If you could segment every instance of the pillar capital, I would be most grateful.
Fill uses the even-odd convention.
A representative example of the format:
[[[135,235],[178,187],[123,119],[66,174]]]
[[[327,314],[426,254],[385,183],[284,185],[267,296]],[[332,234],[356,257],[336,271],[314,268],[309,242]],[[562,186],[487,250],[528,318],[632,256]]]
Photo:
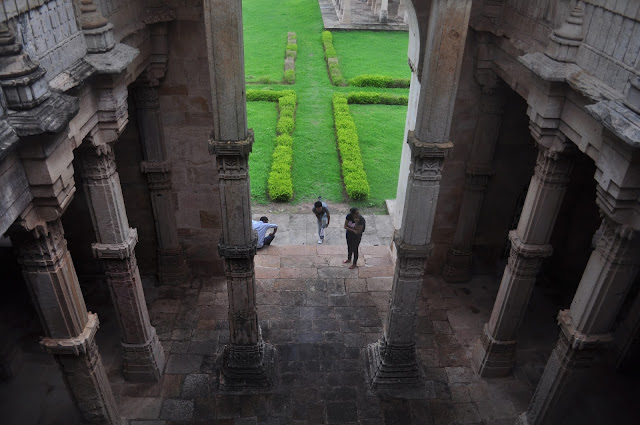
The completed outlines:
[[[108,179],[116,173],[116,167],[115,156],[111,143],[94,145],[91,141],[93,139],[89,138],[89,145],[86,141],[81,148],[77,150],[80,161],[79,173],[84,179],[97,180],[101,180]]]

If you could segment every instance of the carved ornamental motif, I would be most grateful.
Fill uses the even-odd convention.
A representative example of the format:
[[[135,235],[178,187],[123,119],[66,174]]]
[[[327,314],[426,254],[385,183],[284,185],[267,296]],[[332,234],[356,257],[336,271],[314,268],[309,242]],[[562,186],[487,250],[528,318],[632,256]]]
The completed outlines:
[[[116,168],[115,155],[110,144],[95,146],[86,146],[78,149],[78,154],[81,160],[80,163],[80,173],[84,179],[99,180],[104,180],[109,178],[116,173]]]

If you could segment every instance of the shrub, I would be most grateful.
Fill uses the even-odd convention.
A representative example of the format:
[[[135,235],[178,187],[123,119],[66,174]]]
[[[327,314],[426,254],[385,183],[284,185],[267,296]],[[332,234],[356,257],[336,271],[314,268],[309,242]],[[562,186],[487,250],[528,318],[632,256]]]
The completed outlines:
[[[334,120],[339,151],[342,164],[342,173],[346,191],[348,196],[353,200],[361,200],[366,199],[369,195],[370,189],[362,161],[357,132],[355,124],[349,112],[346,95],[339,93],[334,93],[333,98]]]
[[[295,71],[292,69],[288,70],[287,69],[284,73],[284,82],[288,84],[294,84],[295,82]]]
[[[364,75],[357,76],[349,80],[349,84],[358,87],[370,87],[393,88],[408,88],[410,85],[410,78],[395,78],[388,76],[382,75],[362,74]]]
[[[297,51],[297,44],[287,44],[286,46],[286,50],[289,51]]]
[[[297,56],[297,51],[293,50],[286,50],[285,57],[291,57],[295,59]]]
[[[294,122],[293,118],[289,117],[280,117],[277,124],[276,129],[276,134],[280,135],[283,134],[292,134],[294,127]]]
[[[341,73],[339,66],[337,57],[337,53],[332,43],[332,34],[328,31],[324,31],[322,34],[322,41],[330,79],[333,85],[338,85],[336,86],[344,85],[345,81]]]
[[[404,95],[395,95],[383,93],[371,92],[352,92],[347,95],[347,100],[349,104],[376,104],[399,105],[408,105],[408,96]]]
[[[279,145],[274,149],[272,157],[272,166],[267,183],[269,194],[272,200],[283,202],[289,201],[293,195],[291,175],[291,167],[293,160],[293,152],[291,146]]]
[[[293,188],[291,174],[291,168],[293,160],[293,139],[292,135],[295,125],[296,93],[292,90],[273,91],[271,90],[247,90],[246,96],[248,101],[265,101],[278,102],[279,118],[276,127],[277,136],[275,140],[276,146],[273,152],[271,168],[267,181],[267,188],[269,196],[273,201],[286,202],[290,200],[293,196]]]

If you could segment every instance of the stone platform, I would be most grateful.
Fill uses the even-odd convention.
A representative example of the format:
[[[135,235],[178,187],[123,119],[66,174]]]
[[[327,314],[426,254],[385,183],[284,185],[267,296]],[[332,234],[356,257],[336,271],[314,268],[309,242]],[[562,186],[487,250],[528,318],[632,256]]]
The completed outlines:
[[[404,23],[402,17],[390,16],[387,24],[380,24],[377,16],[373,14],[371,8],[366,1],[351,0],[351,24],[346,24],[340,23],[333,4],[331,0],[318,0],[325,30],[360,30],[383,31],[408,31],[408,25]]]

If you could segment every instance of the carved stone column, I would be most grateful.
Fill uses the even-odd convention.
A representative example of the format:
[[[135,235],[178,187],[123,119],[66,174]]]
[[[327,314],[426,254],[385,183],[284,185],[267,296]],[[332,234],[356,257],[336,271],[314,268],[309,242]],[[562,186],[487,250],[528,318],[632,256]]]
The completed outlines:
[[[171,164],[167,159],[163,128],[161,120],[157,88],[150,86],[140,86],[135,88],[135,96],[139,128],[142,141],[144,160],[141,164],[142,171],[147,177],[155,221],[158,244],[158,277],[161,284],[179,284],[187,278],[188,272],[178,236],[174,205],[171,192]]]
[[[222,232],[219,253],[224,258],[229,296],[229,313],[230,341],[219,359],[219,384],[221,390],[239,392],[269,389],[272,385],[272,371],[275,359],[275,347],[263,342],[257,318],[254,261],[257,239],[251,223],[250,189],[248,171],[248,158],[253,142],[253,133],[247,128],[242,31],[242,9],[241,0],[205,0],[204,7],[211,86],[213,118],[213,133],[209,144],[210,152],[215,155],[218,170]]]
[[[471,5],[471,1],[449,0],[433,0],[430,5],[430,20],[419,58],[412,55],[412,93],[417,93],[417,110],[410,108],[407,121],[408,129],[407,144],[403,146],[403,159],[400,172],[396,210],[401,219],[401,223],[394,236],[394,245],[397,255],[388,318],[384,326],[382,339],[367,346],[367,372],[370,385],[375,388],[398,390],[422,386],[423,382],[416,360],[415,341],[416,302],[421,290],[426,264],[431,248],[431,236],[438,198],[442,168],[445,159],[451,152],[453,145],[449,138],[454,104],[457,90]],[[422,67],[414,65],[421,60]],[[409,173],[404,182],[404,173]],[[415,113],[415,122],[411,115]]]
[[[39,226],[31,232],[15,230],[10,233],[13,245],[17,247],[20,264],[46,335],[40,342],[46,351],[53,355],[60,367],[68,388],[71,392],[85,422],[90,424],[111,425],[121,424],[114,397],[95,342],[95,336],[99,323],[97,315],[87,312],[70,254],[67,249],[61,222],[57,220]]]
[[[511,251],[489,322],[485,326],[481,341],[476,344],[473,360],[477,371],[481,376],[490,377],[504,376],[510,373],[513,366],[517,332],[525,313],[533,287],[543,259],[551,255],[552,248],[549,242],[566,189],[573,164],[571,157],[563,152],[565,144],[550,149],[538,144],[539,150],[537,162],[517,229],[510,231]]]
[[[480,115],[475,131],[470,160],[467,164],[463,197],[452,247],[448,253],[442,274],[445,281],[454,283],[465,282],[471,279],[472,267],[472,251],[473,241],[485,193],[489,179],[493,174],[492,160],[500,129],[504,102],[503,93],[497,90],[497,83],[495,74],[491,85],[484,84],[480,108]]]
[[[397,256],[388,317],[384,327],[382,339],[367,347],[368,378],[373,387],[383,389],[418,387],[424,385],[416,359],[415,347],[416,337],[416,301],[420,296],[427,258],[431,251],[430,237],[439,190],[439,185],[443,163],[453,147],[452,143],[430,143],[420,142],[410,132],[408,140],[412,153],[409,179],[402,227],[394,236],[394,240]]]
[[[537,425],[562,423],[562,419],[570,410],[574,399],[579,393],[578,385],[586,371],[602,358],[603,351],[613,339],[611,332],[617,315],[626,295],[640,268],[640,235],[629,226],[619,224],[605,216],[600,229],[601,235],[586,267],[570,308],[559,313],[558,320],[561,330],[558,342],[549,359],[544,372],[527,411],[519,417],[517,424]]]
[[[154,328],[150,323],[135,254],[135,247],[138,238],[136,230],[129,226],[113,151],[110,144],[97,147],[83,145],[78,151],[80,162],[80,172],[83,178],[83,184],[94,227],[97,242],[92,245],[94,256],[101,260],[105,270],[122,336],[121,344],[124,360],[124,375],[127,380],[136,381],[156,381],[162,376],[165,362],[165,355]]]

